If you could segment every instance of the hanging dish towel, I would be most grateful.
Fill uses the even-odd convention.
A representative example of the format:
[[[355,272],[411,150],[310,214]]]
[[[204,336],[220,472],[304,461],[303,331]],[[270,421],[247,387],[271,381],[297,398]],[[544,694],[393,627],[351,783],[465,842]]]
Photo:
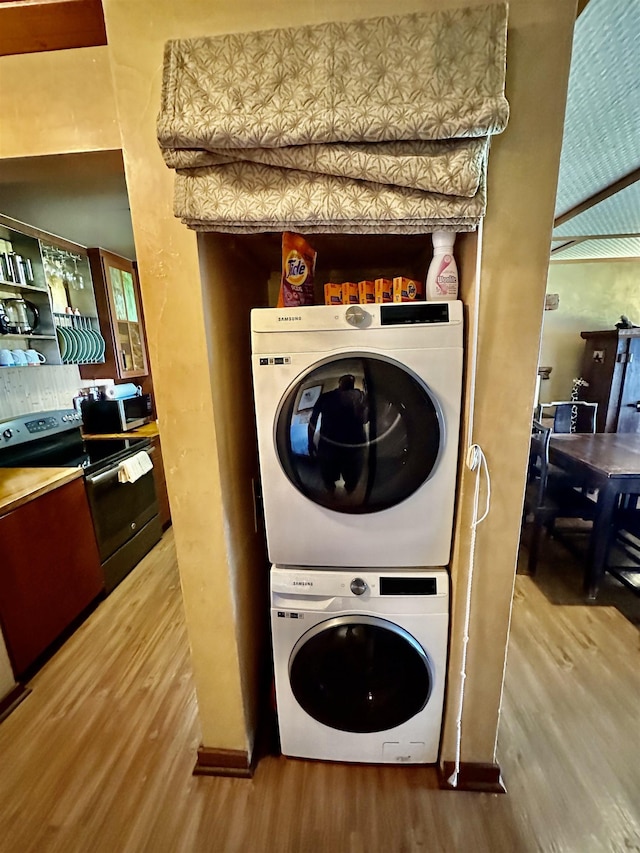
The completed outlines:
[[[501,3],[484,6],[167,42],[165,50],[161,112],[158,121],[158,139],[167,165],[177,170],[174,213],[193,229],[242,233],[289,229],[303,232],[370,233],[421,233],[438,229],[462,231],[476,228],[485,211],[485,176],[490,136],[503,131],[509,118],[505,91],[507,5]]]
[[[147,452],[141,451],[120,463],[118,470],[118,479],[120,483],[134,483],[153,468],[153,464]]]

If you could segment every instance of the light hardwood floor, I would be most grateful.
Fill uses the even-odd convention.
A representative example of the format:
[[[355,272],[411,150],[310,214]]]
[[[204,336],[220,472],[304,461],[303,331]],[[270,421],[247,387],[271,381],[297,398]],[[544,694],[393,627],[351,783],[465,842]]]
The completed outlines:
[[[32,693],[0,726],[0,853],[187,853],[205,851],[373,853],[454,853],[458,851],[590,853],[640,851],[640,754],[638,743],[640,680],[637,626],[611,604],[586,605],[577,592],[580,576],[565,567],[542,566],[537,580],[518,575],[498,755],[509,794],[505,796],[439,791],[433,768],[355,766],[265,757],[252,780],[192,776],[199,731],[171,530],[159,544],[31,681]]]

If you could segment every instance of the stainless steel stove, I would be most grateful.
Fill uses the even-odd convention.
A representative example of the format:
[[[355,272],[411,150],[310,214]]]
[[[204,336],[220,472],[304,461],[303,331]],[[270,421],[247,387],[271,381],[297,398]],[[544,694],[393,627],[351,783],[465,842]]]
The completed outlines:
[[[153,459],[154,448],[148,438],[99,439],[83,440],[81,429],[81,415],[74,409],[61,409],[28,414],[0,423],[0,467],[30,468],[37,467],[82,467],[107,590],[111,591],[161,538],[162,532],[152,470],[133,482],[120,483],[118,474],[123,462],[136,453],[145,452]]]

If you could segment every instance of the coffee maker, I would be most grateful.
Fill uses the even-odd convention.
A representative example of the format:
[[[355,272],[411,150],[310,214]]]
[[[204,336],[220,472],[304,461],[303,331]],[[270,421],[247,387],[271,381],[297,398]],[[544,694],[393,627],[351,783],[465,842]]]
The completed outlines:
[[[36,306],[32,303],[19,297],[0,300],[0,317],[4,318],[0,323],[0,329],[2,333],[23,334],[29,334],[34,332],[38,326],[39,322],[39,312]],[[6,331],[3,330],[6,325]]]
[[[9,322],[6,314],[4,309],[4,305],[1,299],[0,302],[0,334],[9,334]]]

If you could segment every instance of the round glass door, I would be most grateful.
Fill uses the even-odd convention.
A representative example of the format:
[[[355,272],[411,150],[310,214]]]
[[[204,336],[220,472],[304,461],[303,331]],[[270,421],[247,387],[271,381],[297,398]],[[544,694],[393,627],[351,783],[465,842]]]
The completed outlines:
[[[276,418],[275,439],[279,460],[290,481],[308,498],[318,504],[343,513],[370,513],[386,509],[406,499],[426,481],[434,469],[440,449],[442,432],[436,405],[425,385],[401,365],[380,357],[355,355],[331,359],[305,373],[287,392]]]
[[[377,617],[347,616],[329,620],[313,628],[300,639],[292,652],[289,668],[290,685],[296,700],[310,716],[327,726],[343,731],[363,733],[384,731],[405,723],[425,707],[431,691],[432,681],[429,661],[423,649],[409,633],[393,623]]]

